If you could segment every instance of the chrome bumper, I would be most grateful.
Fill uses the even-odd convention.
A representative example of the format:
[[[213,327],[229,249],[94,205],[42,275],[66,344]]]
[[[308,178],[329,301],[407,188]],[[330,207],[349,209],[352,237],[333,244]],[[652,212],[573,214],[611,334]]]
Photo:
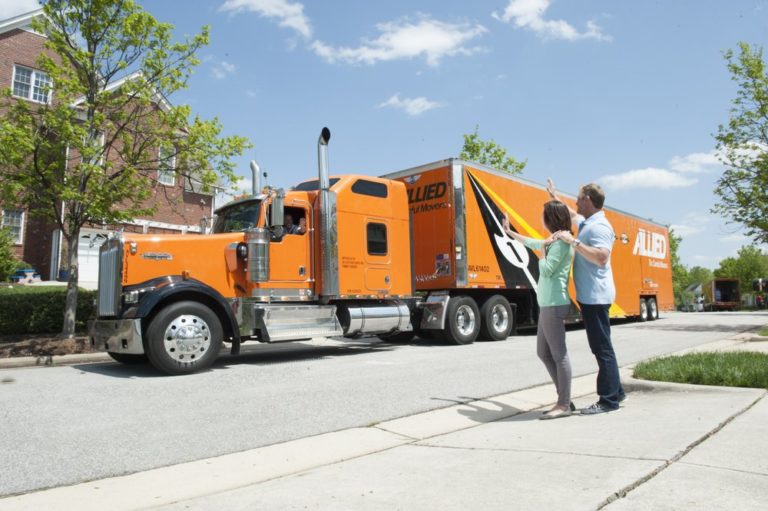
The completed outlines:
[[[99,351],[106,351],[115,353],[134,354],[142,354],[144,353],[140,319],[125,319],[121,320],[92,320],[88,322],[87,328],[92,350]]]

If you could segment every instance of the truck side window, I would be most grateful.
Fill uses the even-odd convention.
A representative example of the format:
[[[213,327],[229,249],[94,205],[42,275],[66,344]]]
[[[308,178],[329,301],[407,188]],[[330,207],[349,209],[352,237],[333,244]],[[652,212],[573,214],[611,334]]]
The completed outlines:
[[[367,241],[368,253],[371,255],[385,255],[388,253],[387,240],[387,230],[385,224],[377,223],[367,223]]]
[[[388,195],[388,189],[386,184],[362,179],[358,179],[351,187],[352,192],[359,194],[382,198],[386,198]]]

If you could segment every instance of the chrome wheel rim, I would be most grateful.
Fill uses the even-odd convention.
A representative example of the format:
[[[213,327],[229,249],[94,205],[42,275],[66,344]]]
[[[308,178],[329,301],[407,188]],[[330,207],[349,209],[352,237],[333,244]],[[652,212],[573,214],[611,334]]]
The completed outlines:
[[[642,301],[640,305],[640,317],[644,319],[647,319],[648,315],[648,308],[646,302]]]
[[[509,322],[509,316],[506,308],[501,304],[497,304],[492,307],[491,312],[491,325],[494,331],[501,333],[507,331]]]
[[[476,320],[475,314],[471,307],[467,305],[462,305],[457,309],[456,320],[456,326],[459,333],[464,336],[470,335],[474,332]]]
[[[188,314],[176,317],[168,326],[165,331],[164,340],[164,347],[167,354],[174,360],[187,363],[192,362],[201,357],[209,349],[211,342],[211,335],[209,327],[203,319],[195,315]]]

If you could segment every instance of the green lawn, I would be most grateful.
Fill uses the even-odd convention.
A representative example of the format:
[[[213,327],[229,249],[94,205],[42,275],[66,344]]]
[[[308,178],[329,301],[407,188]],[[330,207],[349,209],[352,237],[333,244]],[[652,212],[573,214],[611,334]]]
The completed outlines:
[[[759,330],[758,333],[759,335],[764,336],[768,336],[768,325]]]
[[[651,380],[707,385],[738,387],[761,388],[768,389],[768,354],[753,352],[707,352],[703,353],[694,353],[681,356],[669,356],[654,359],[640,363],[635,367],[634,374],[636,378]]]

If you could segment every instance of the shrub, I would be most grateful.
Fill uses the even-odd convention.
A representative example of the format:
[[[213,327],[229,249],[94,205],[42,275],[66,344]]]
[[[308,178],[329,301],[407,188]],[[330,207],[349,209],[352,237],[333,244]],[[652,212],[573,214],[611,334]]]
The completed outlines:
[[[53,334],[61,332],[66,294],[66,288],[61,286],[13,286],[5,288],[0,288],[0,334]],[[93,303],[97,292],[80,289],[78,295],[78,305],[76,315],[76,329],[84,332],[87,320],[95,316],[95,312]]]
[[[0,282],[5,282],[9,280],[9,277],[16,271],[17,260],[14,255],[13,248],[13,240],[10,231],[5,228],[0,228]]]

